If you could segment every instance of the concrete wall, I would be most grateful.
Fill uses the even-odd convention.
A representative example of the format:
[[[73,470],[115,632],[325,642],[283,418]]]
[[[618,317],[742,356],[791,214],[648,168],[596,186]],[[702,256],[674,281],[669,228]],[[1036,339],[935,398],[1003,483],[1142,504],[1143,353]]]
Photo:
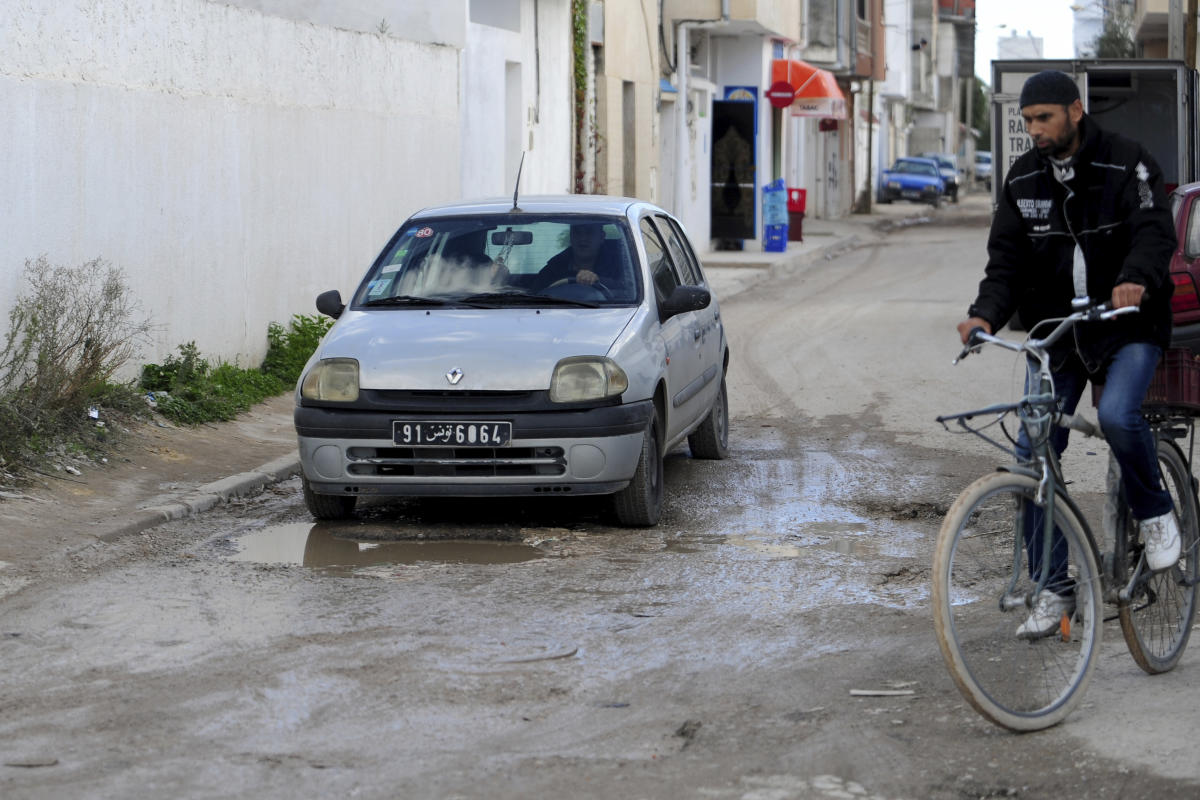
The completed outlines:
[[[465,43],[465,23],[469,0],[457,0],[453,2],[414,2],[410,0],[208,0],[219,4],[237,6],[296,21],[361,32],[380,33],[410,41],[450,45],[461,48]],[[472,0],[472,14],[477,5],[486,10],[519,0]]]
[[[159,328],[143,360],[157,360],[193,339],[203,353],[254,364],[265,353],[267,324],[313,311],[314,294],[331,287],[347,293],[405,215],[423,206],[459,196],[459,49],[301,22],[206,0],[6,0],[0,27],[0,220],[0,315],[22,291],[23,262],[44,253],[54,263],[74,265],[99,256],[124,269],[143,308]]]
[[[488,24],[469,23],[466,48],[462,54],[462,85],[461,192],[464,198],[511,196],[522,151],[526,155],[521,180],[521,194],[570,192],[572,188],[571,169],[571,37],[569,0],[523,0],[519,3],[492,7]],[[496,13],[502,8],[509,10],[507,16]]]

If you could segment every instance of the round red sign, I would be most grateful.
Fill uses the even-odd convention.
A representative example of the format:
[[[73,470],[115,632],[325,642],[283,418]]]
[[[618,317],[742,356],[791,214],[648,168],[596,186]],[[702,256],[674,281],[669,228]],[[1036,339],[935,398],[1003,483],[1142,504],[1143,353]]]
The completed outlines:
[[[776,81],[767,90],[766,94],[772,105],[777,108],[785,108],[793,103],[795,96],[795,91],[791,84],[785,81]]]

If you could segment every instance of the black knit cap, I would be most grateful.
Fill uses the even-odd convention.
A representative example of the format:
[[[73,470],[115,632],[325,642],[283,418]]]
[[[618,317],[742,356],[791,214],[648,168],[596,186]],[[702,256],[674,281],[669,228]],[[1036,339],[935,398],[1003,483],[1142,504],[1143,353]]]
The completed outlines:
[[[1080,98],[1079,90],[1074,80],[1066,73],[1056,70],[1044,70],[1033,75],[1026,80],[1019,96],[1019,107],[1042,104],[1056,104],[1068,106]]]

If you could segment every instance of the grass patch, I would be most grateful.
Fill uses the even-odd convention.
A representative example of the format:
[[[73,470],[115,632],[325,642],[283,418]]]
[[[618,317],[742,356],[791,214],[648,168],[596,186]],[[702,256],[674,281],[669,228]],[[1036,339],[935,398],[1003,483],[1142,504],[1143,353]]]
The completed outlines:
[[[141,386],[144,391],[153,392],[158,412],[174,422],[191,425],[230,420],[266,398],[280,394],[294,385],[303,367],[332,322],[323,318],[295,315],[287,328],[272,322],[268,329],[268,352],[261,368],[242,368],[228,362],[219,362],[215,365],[201,356],[194,342],[179,346],[179,356],[170,356],[161,364],[148,364],[143,368]]]

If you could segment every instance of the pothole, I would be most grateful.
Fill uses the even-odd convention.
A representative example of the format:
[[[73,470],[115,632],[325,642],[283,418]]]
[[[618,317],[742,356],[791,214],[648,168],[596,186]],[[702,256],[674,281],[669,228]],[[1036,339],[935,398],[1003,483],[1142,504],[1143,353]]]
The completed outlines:
[[[305,522],[271,526],[238,538],[233,543],[240,549],[229,560],[279,565],[296,565],[317,569],[331,574],[348,575],[363,573],[380,566],[418,565],[426,563],[481,564],[509,564],[544,558],[544,553],[535,547],[518,542],[491,540],[423,540],[383,541],[374,538],[367,540],[353,537],[354,526]]]

